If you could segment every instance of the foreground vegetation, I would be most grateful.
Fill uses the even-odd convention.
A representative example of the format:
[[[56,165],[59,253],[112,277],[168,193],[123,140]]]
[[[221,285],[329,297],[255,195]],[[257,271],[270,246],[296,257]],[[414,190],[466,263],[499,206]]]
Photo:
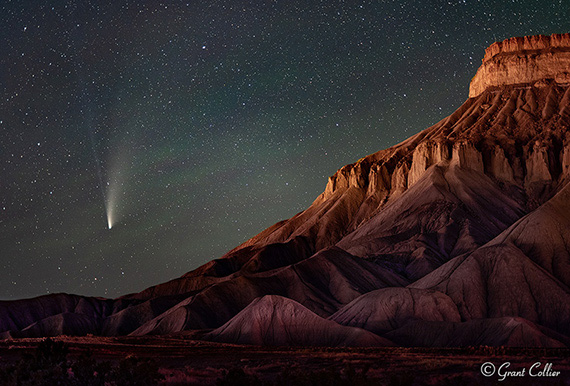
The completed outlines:
[[[554,370],[562,372],[562,376],[550,379],[540,378],[508,378],[500,385],[514,385],[524,381],[524,385],[567,385],[570,373],[570,350],[493,347],[484,346],[442,349],[389,347],[369,348],[281,347],[240,346],[209,343],[181,337],[63,337],[49,339],[14,339],[0,341],[0,385],[99,385],[103,386],[134,385],[211,385],[298,386],[439,385],[497,385],[498,377],[485,378],[479,371],[483,362],[497,363],[512,362],[512,368],[528,367],[537,361],[553,363]]]
[[[105,386],[156,385],[165,377],[159,373],[159,366],[152,359],[143,359],[133,356],[128,356],[115,364],[108,361],[96,361],[89,351],[83,353],[77,360],[68,360],[69,349],[67,344],[47,338],[38,344],[35,354],[24,354],[21,360],[14,364],[3,366],[0,370],[0,377],[3,385],[17,385],[21,386],[34,385]]]

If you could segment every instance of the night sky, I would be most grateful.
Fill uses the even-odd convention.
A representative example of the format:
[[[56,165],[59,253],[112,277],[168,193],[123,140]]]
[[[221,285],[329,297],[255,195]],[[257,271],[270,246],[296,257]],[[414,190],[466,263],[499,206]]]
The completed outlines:
[[[229,1],[3,1],[0,7],[1,48],[0,53],[0,299],[12,299],[59,292],[112,297],[140,290],[179,276],[221,255],[274,223],[305,209],[324,189],[328,176],[344,165],[395,144],[444,118],[467,99],[469,83],[490,43],[514,36],[570,32],[570,8],[566,1]],[[107,212],[112,216],[112,229],[108,229]]]

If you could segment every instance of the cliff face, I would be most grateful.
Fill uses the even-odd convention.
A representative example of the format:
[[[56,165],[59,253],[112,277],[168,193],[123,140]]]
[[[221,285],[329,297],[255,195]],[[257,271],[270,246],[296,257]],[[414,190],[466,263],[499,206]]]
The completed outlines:
[[[501,42],[493,43],[486,51],[480,67],[471,82],[469,99],[454,113],[437,124],[400,144],[367,157],[352,165],[345,166],[330,178],[322,198],[326,200],[339,190],[367,187],[366,197],[379,193],[386,197],[397,196],[415,183],[430,166],[446,161],[456,165],[485,173],[500,181],[526,187],[535,182],[551,182],[568,173],[570,154],[567,137],[570,96],[570,34],[553,34],[511,38]]]
[[[471,82],[470,87],[469,97],[477,97],[489,87],[497,87],[516,84],[524,84],[529,85],[534,83],[540,87],[552,82],[566,85],[570,83],[570,74],[568,70],[570,63],[570,34],[554,34],[550,36],[541,35],[522,37],[517,37],[494,43],[486,50],[482,65]]]
[[[381,335],[400,345],[509,345],[570,346],[570,235],[570,94],[564,73],[570,73],[570,38],[567,34],[509,39],[490,46],[471,86],[471,96],[453,114],[401,143],[344,166],[329,178],[326,188],[306,210],[267,229],[223,256],[176,279],[115,300],[86,299],[63,295],[0,304],[0,338],[69,333],[93,333],[107,335],[171,334],[187,330],[216,329],[205,338],[235,343],[270,344],[382,345],[391,343],[370,334]],[[314,333],[318,330],[336,331],[331,335]]]
[[[522,89],[515,86],[504,86],[500,89],[485,91],[477,97],[468,99],[455,113],[433,126],[399,145],[364,158],[355,164],[345,166],[330,178],[324,193],[318,198],[317,202],[328,200],[349,189],[362,190],[364,201],[376,195],[379,201],[392,201],[417,182],[429,167],[436,165],[450,165],[482,173],[501,183],[519,187],[526,196],[538,200],[529,204],[529,210],[546,197],[536,197],[535,190],[537,184],[547,185],[553,189],[567,178],[570,166],[569,107],[570,87],[557,84],[551,84],[545,87],[531,87]]]

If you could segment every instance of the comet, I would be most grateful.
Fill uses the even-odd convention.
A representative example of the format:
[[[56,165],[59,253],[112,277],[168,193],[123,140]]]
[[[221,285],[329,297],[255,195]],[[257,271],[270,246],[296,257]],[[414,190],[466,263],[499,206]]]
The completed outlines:
[[[108,156],[107,161],[104,168],[96,148],[96,142],[94,136],[94,130],[90,130],[90,136],[93,153],[95,161],[96,169],[104,205],[107,222],[107,227],[110,231],[116,223],[120,220],[121,208],[119,201],[122,196],[129,164],[131,153],[129,147],[124,143],[113,150]]]
[[[117,179],[117,173],[120,177],[120,171],[115,170],[111,169],[111,177],[109,182],[107,182],[107,188],[105,196],[105,205],[107,221],[109,231],[116,223],[119,218],[118,202],[123,184]]]
[[[125,206],[120,204],[120,200],[123,196],[123,191],[129,165],[129,151],[123,147],[122,147],[113,153],[112,153],[108,163],[108,167],[106,188],[104,196],[107,221],[107,225],[109,230],[121,219],[121,209]]]

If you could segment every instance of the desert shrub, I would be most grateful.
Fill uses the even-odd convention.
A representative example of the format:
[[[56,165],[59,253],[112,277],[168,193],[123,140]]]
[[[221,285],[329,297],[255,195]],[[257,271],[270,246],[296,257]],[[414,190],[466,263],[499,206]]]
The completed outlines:
[[[63,342],[59,341],[55,341],[50,338],[46,338],[37,345],[35,356],[35,360],[38,365],[44,365],[48,366],[52,365],[59,366],[63,366],[67,364],[67,357],[69,350],[67,345]]]
[[[359,386],[378,385],[377,381],[369,379],[366,374],[367,374],[369,367],[365,367],[360,370],[356,370],[353,366],[347,365],[342,370],[334,369],[328,369],[310,372],[304,371],[292,371],[288,369],[284,370],[279,376],[275,383],[279,386]]]
[[[145,358],[140,358],[133,356],[129,356],[122,360],[121,360],[118,366],[112,370],[109,377],[112,384],[119,386],[147,386],[159,384],[158,383],[165,378],[159,371],[159,367],[157,363],[151,359]]]
[[[481,379],[477,374],[475,379],[465,375],[459,374],[457,375],[450,375],[443,378],[440,382],[441,386],[467,386],[476,385],[478,386],[482,384]]]
[[[3,368],[2,381],[4,385],[20,385],[24,386],[31,385],[70,385],[67,359],[68,347],[61,342],[57,342],[48,338],[39,343],[37,347],[34,355],[24,354],[20,360],[14,365]]]
[[[467,348],[470,354],[486,356],[502,356],[506,354],[507,349],[503,346],[471,346]]]
[[[87,351],[82,354],[71,366],[74,381],[77,385],[94,386],[105,386],[112,368],[110,363],[106,361],[99,362],[94,359],[90,351]]]
[[[216,383],[217,386],[261,386],[262,382],[254,375],[246,373],[243,369],[239,368],[235,368],[225,372],[222,378],[218,379]]]
[[[402,374],[395,374],[391,375],[387,384],[390,386],[410,386],[418,384],[415,379],[414,375],[409,373],[406,373]]]
[[[159,373],[159,366],[152,359],[141,359],[134,357],[128,357],[119,362],[118,366],[112,366],[110,362],[96,361],[90,352],[83,353],[76,361],[69,361],[67,357],[69,349],[67,344],[47,338],[39,343],[34,355],[26,354],[14,365],[3,366],[0,370],[0,384],[8,386],[16,385],[21,386],[105,386],[156,385],[165,377]]]

